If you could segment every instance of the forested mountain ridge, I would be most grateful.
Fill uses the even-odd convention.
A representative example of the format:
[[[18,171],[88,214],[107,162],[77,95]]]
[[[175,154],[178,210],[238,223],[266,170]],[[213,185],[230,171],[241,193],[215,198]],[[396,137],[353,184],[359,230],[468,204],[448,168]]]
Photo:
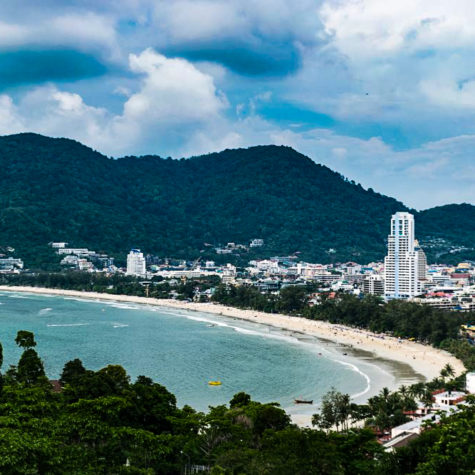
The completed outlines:
[[[195,258],[200,252],[213,253],[204,243],[215,245],[231,242],[247,244],[251,238],[263,238],[267,244],[257,252],[262,256],[300,252],[301,258],[314,261],[349,260],[364,262],[383,258],[391,213],[408,209],[395,199],[367,190],[288,147],[278,146],[261,146],[220,152],[188,159],[175,160],[151,156],[111,159],[77,142],[67,139],[57,139],[27,133],[0,137],[0,246],[14,246],[18,254],[33,262],[51,240],[61,240],[117,255],[124,255],[132,245],[156,255]],[[475,207],[470,205],[452,205],[425,211],[416,216],[416,232],[419,238],[431,237],[458,245],[468,245],[475,235]],[[463,233],[451,228],[454,217],[466,222]]]

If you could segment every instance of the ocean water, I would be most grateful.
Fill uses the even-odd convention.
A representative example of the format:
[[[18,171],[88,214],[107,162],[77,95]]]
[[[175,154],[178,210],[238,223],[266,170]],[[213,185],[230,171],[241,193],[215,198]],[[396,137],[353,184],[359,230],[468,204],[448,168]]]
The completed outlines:
[[[208,406],[227,403],[236,392],[245,391],[255,400],[266,402],[276,401],[292,414],[315,412],[315,406],[296,406],[292,403],[295,397],[313,399],[316,405],[331,387],[353,395],[355,400],[363,400],[385,385],[392,386],[417,380],[408,368],[397,367],[392,364],[332,343],[254,323],[208,314],[151,306],[10,292],[0,292],[0,337],[4,350],[4,371],[19,360],[21,351],[13,342],[18,330],[28,330],[35,333],[38,352],[44,363],[48,377],[58,379],[65,362],[79,357],[87,368],[97,370],[109,364],[118,364],[124,367],[133,380],[139,375],[145,375],[165,386],[176,395],[179,405],[188,404],[199,410],[206,410]],[[208,380],[222,380],[222,386],[214,387],[208,385]]]

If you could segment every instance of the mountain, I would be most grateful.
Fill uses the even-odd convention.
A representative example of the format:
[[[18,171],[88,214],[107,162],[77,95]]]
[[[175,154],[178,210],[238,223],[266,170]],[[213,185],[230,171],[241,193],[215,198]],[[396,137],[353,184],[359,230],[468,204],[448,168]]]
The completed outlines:
[[[349,260],[364,262],[383,258],[391,213],[409,209],[395,199],[367,190],[288,147],[278,146],[262,146],[233,150],[180,160],[164,159],[157,156],[129,157],[111,159],[77,142],[67,139],[57,139],[27,133],[0,137],[0,247],[10,246],[33,267],[47,257],[47,242],[62,241],[123,257],[130,248],[136,246],[148,253],[164,256],[193,258],[214,253],[205,243],[216,245],[232,242],[246,244],[253,238],[263,238],[266,245],[249,256],[284,255],[299,252],[303,259],[323,262]],[[443,247],[465,245],[475,236],[474,205],[449,205],[417,214],[417,235]],[[465,230],[455,224],[467,222]]]

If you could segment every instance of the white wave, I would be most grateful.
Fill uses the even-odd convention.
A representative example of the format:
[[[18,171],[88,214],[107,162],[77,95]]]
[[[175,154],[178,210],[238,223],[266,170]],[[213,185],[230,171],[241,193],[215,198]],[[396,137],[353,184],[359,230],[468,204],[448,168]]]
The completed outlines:
[[[90,324],[88,323],[73,323],[69,324],[47,324],[47,327],[67,327],[82,326],[86,326]]]
[[[61,297],[65,300],[75,301],[79,302],[90,303],[96,303],[100,302],[100,300],[94,299],[85,298],[75,297]]]
[[[370,391],[371,387],[371,380],[369,376],[358,368],[357,366],[351,363],[339,360],[333,360],[336,362],[349,367],[354,371],[358,373],[363,376],[363,377],[366,381],[366,386],[364,390],[358,393],[350,395],[351,398],[354,399],[358,398],[364,395]]]
[[[300,343],[296,338],[292,336],[264,331],[252,330],[240,327],[231,326],[232,329],[239,333],[249,335],[267,338],[280,340],[285,341],[289,343],[298,344]]]
[[[114,323],[113,324],[113,328],[122,328],[130,326],[128,324]]]
[[[24,295],[16,294],[9,294],[8,296],[9,298],[26,299],[31,299],[31,298]]]
[[[48,308],[44,308],[40,310],[39,309],[38,315],[44,315],[53,310],[52,308],[46,307]]]
[[[195,317],[190,315],[182,314],[170,314],[173,315],[184,317],[189,320],[197,321],[199,322],[210,323],[220,327],[229,327],[233,328],[231,326],[224,322],[216,321],[214,320],[201,317]]]
[[[286,335],[279,330],[273,333],[268,326],[262,326],[253,322],[249,323],[259,329],[257,330],[251,329],[235,325],[203,316],[193,316],[188,314],[170,313],[172,312],[166,314],[187,318],[185,319],[216,325],[214,326],[232,329],[238,333],[254,336],[279,340],[294,344],[309,344],[305,342],[301,342],[295,337],[290,335]]]
[[[142,309],[140,307],[131,305],[123,304],[114,304],[109,306],[120,309],[125,309],[138,310]]]
[[[130,303],[122,303],[118,301],[112,301],[102,300],[98,299],[93,301],[115,308],[125,309],[140,310],[142,307],[138,305],[128,304]]]

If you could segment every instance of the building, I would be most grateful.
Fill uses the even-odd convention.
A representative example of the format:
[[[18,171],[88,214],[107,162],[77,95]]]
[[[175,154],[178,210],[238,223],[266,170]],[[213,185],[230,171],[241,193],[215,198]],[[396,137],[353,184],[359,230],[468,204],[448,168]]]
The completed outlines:
[[[262,247],[264,244],[264,240],[262,239],[253,239],[250,243],[250,247]]]
[[[146,275],[146,264],[144,256],[142,252],[138,249],[132,249],[127,257],[127,268],[126,275],[133,275],[143,277]]]
[[[69,244],[66,242],[54,242],[50,243],[50,244],[53,249],[67,248],[65,247]]]
[[[384,281],[381,275],[369,275],[364,278],[363,283],[363,293],[367,294],[376,295],[384,295]]]
[[[456,406],[466,399],[466,395],[464,392],[458,391],[441,391],[443,392],[438,392],[433,395],[433,398],[435,405],[438,409],[442,409],[447,410],[450,406]]]
[[[466,390],[471,394],[475,394],[475,372],[470,372],[466,374]]]
[[[75,255],[79,257],[88,257],[93,255],[96,254],[95,251],[92,251],[86,248],[57,248],[56,252],[60,255]]]
[[[24,268],[24,264],[22,260],[17,258],[9,257],[7,258],[0,258],[0,271],[11,272],[19,271],[23,269]]]
[[[425,416],[417,419],[416,419],[395,427],[391,429],[391,440],[404,434],[414,434],[419,435],[422,431],[427,423],[438,423],[440,420],[440,416],[436,414],[429,414]]]
[[[392,216],[390,233],[388,237],[388,253],[385,259],[384,288],[384,294],[386,299],[402,299],[411,298],[421,293],[419,258],[419,252],[415,246],[415,233],[414,218],[412,214],[405,212],[397,212]]]
[[[418,277],[419,281],[426,281],[427,279],[427,259],[425,253],[420,246],[418,241],[416,240],[414,244],[415,246],[415,250],[417,254],[418,258]]]

